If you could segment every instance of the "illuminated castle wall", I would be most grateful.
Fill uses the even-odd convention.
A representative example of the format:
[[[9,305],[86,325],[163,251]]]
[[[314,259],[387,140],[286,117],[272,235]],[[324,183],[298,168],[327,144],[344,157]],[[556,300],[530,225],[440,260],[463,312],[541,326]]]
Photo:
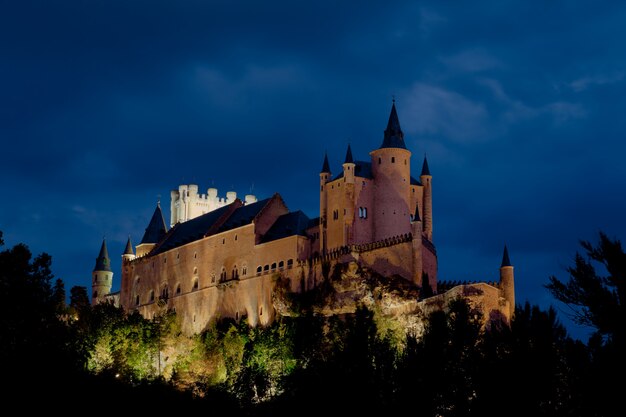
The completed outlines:
[[[433,240],[432,179],[426,158],[424,158],[419,179],[411,177],[411,152],[406,148],[394,102],[381,146],[370,152],[368,160],[355,160],[349,145],[341,171],[333,177],[326,154],[319,177],[320,217],[310,218],[301,211],[290,211],[279,194],[260,200],[248,194],[243,202],[231,191],[225,199],[217,198],[217,189],[209,188],[206,195],[197,195],[198,185],[182,185],[171,193],[171,227],[168,231],[159,203],[156,208],[141,241],[134,249],[129,238],[123,257],[120,294],[110,294],[112,272],[99,270],[105,263],[98,257],[93,275],[92,304],[113,298],[127,311],[136,310],[149,319],[165,309],[174,309],[182,319],[183,331],[190,334],[202,331],[215,319],[230,317],[238,320],[245,315],[250,325],[266,325],[275,318],[272,296],[277,274],[288,278],[292,291],[306,291],[318,285],[323,278],[322,267],[326,260],[332,264],[355,262],[365,268],[385,276],[397,275],[422,287],[428,285],[435,296],[423,305],[425,309],[439,308],[448,296],[437,291],[437,256]],[[510,318],[514,304],[513,271],[503,260],[500,284],[487,284],[477,302],[482,305],[501,310],[505,317]]]

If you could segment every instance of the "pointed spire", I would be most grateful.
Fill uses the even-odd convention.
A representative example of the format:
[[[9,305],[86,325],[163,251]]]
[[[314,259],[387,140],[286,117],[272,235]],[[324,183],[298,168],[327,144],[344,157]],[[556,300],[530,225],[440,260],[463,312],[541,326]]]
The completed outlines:
[[[323,165],[321,172],[322,173],[331,173],[328,160],[327,156],[327,152],[325,152],[325,155]]]
[[[395,105],[395,98],[392,103],[392,107],[388,122],[387,128],[384,132],[384,139],[382,144],[379,148],[399,148],[406,149],[404,141],[404,136],[402,131],[400,125]]]
[[[134,255],[134,253],[131,241],[130,234],[123,254],[126,255]]]
[[[414,217],[413,221],[421,221],[421,219],[419,213],[419,206],[416,202],[415,214],[414,212]]]
[[[505,243],[504,249],[501,267],[505,267],[512,266],[511,263],[509,256],[508,251],[506,244]]]
[[[430,172],[426,156],[426,154],[425,154],[422,168],[421,175],[422,176],[429,176],[431,175]]]
[[[344,163],[354,163],[351,148],[349,143],[348,146],[346,156]]]
[[[110,265],[110,261],[106,244],[106,240],[104,237],[99,254],[96,259],[96,263],[93,271],[111,271]]]
[[[160,205],[160,202],[157,202],[157,206],[155,210],[148,226],[145,230],[144,236],[141,241],[141,244],[148,243],[158,243],[163,236],[167,233],[167,229],[163,215]]]

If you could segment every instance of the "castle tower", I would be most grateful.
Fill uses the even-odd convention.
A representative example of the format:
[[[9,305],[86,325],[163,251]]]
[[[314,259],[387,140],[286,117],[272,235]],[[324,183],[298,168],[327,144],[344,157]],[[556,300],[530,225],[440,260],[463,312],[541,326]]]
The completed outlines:
[[[320,173],[320,253],[324,254],[327,249],[326,230],[328,210],[327,203],[327,195],[326,184],[330,181],[331,173],[328,160],[327,153],[325,153],[322,169]]]
[[[112,286],[112,281],[113,273],[110,266],[110,259],[109,257],[105,238],[103,240],[100,251],[96,261],[94,269],[92,273],[92,299],[91,304],[94,305],[104,300],[106,295],[110,294]]]
[[[131,261],[135,259],[135,256],[130,236],[129,235],[127,242],[124,252],[122,255],[122,259],[123,263]]]
[[[500,269],[500,287],[503,293],[504,298],[509,302],[509,319],[512,319],[514,314],[515,308],[515,300],[514,277],[514,272],[513,267],[510,260],[508,250],[505,244],[502,261]]]
[[[412,242],[413,268],[413,272],[412,281],[419,286],[423,286],[423,267],[422,250],[423,252],[422,243],[422,223],[419,212],[419,206],[416,204],[415,210],[411,224],[411,232],[413,237]],[[434,291],[433,288],[430,292]]]
[[[433,238],[433,229],[432,206],[432,186],[431,182],[432,180],[426,156],[425,155],[420,178],[420,180],[424,188],[423,195],[423,214],[424,220],[423,225],[424,233],[431,242]]]
[[[375,193],[373,216],[373,237],[375,241],[395,236],[406,234],[411,232],[410,219],[413,209],[410,203],[410,184],[411,180],[410,162],[411,152],[406,149],[403,132],[400,127],[394,99],[382,145],[378,149],[370,152],[372,171],[374,181]]]
[[[167,232],[167,228],[159,202],[158,202],[149,224],[140,243],[136,248],[136,256],[139,257],[143,256],[149,253]]]
[[[344,195],[343,202],[343,246],[352,243],[352,229],[354,221],[355,203],[355,166],[350,145],[348,144],[345,160],[343,164]]]

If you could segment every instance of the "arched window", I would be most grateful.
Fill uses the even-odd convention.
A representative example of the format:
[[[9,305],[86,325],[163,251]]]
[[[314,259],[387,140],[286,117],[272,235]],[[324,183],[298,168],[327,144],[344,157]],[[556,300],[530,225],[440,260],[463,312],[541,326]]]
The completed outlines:
[[[181,288],[180,284],[177,284],[176,290],[176,294],[179,295],[181,292]]]
[[[259,265],[257,268],[256,272],[258,273],[256,274],[260,274],[262,271],[262,266]]]
[[[248,275],[247,274],[247,265],[244,264],[242,267],[242,276]]]
[[[392,157],[391,159],[391,163],[395,163],[395,157]]]
[[[197,290],[199,287],[199,282],[197,278],[196,277],[193,281],[192,290]]]
[[[220,281],[222,282],[226,280],[227,276],[227,275],[226,271],[224,267],[222,267],[220,275]]]
[[[271,268],[273,270],[277,269],[276,268],[276,263],[272,263]]]
[[[363,209],[363,218],[367,218],[367,209],[365,206]]]
[[[213,272],[211,276],[211,283],[215,283],[216,279],[215,273]]]
[[[287,266],[289,267],[293,265],[293,259],[289,259],[287,262]]]
[[[237,271],[237,266],[235,265],[231,273],[231,279],[237,279],[239,278],[238,269]]]
[[[151,302],[154,301],[154,290],[151,290],[150,292],[150,296],[149,298]]]
[[[280,260],[282,261],[279,261],[278,266],[280,269],[284,268],[284,261]]]

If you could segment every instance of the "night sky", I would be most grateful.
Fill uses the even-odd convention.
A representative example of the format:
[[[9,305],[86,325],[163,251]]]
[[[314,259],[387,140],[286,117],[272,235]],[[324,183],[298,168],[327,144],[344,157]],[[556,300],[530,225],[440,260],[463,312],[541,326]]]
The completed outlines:
[[[201,192],[216,186],[220,196],[235,190],[240,198],[251,192],[261,199],[280,192],[290,210],[302,210],[311,218],[319,215],[319,172],[327,150],[333,175],[339,173],[349,143],[355,159],[364,160],[381,144],[393,97],[412,158],[412,175],[418,177],[425,154],[433,177],[434,241],[438,251],[440,280],[496,280],[505,243],[515,269],[517,302],[556,307],[573,336],[582,332],[568,323],[564,310],[543,287],[551,274],[564,279],[582,240],[596,241],[600,230],[617,239],[626,239],[626,163],[626,3],[606,1],[312,1],[190,1],[122,0],[60,1],[0,0],[0,196],[0,226],[7,246],[25,242],[34,254],[48,252],[53,258],[53,272],[69,289],[77,284],[90,288],[91,273],[104,235],[112,258],[115,291],[119,289],[121,254],[129,234],[137,245],[159,199],[169,226],[169,192],[180,184],[197,183]]]

